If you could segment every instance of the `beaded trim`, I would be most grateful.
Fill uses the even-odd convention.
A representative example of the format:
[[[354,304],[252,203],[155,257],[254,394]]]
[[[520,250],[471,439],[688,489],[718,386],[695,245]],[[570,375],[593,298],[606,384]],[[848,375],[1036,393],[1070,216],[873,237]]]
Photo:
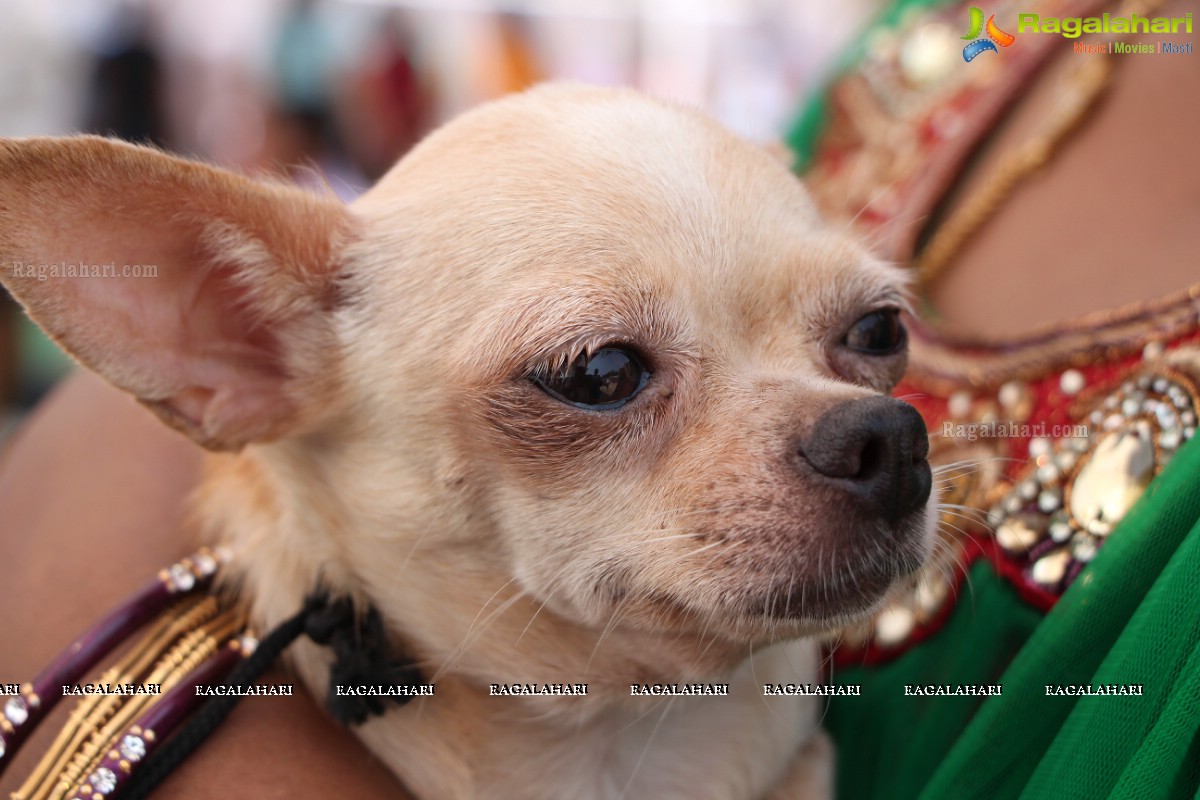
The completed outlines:
[[[63,650],[50,664],[31,681],[21,685],[20,694],[6,700],[0,720],[0,775],[4,772],[30,734],[63,697],[63,687],[77,684],[106,656],[138,629],[180,598],[192,595],[208,588],[225,556],[206,548],[160,572],[158,576]]]
[[[1200,399],[1200,331],[1192,334],[1174,343],[1148,342],[1138,356],[1045,373],[1036,381],[1011,380],[985,391],[960,390],[948,396],[922,392],[920,363],[901,389],[924,415],[932,435],[930,463],[950,467],[940,474],[943,511],[936,555],[912,582],[896,590],[878,616],[840,632],[845,643],[834,655],[839,664],[863,663],[889,659],[935,632],[950,612],[966,572],[975,561],[986,558],[1028,603],[1047,611],[1089,563],[1136,500],[1184,443],[1195,436]]]
[[[411,700],[417,692],[375,697],[355,695],[341,699],[332,688],[336,686],[422,685],[422,672],[388,640],[379,611],[370,606],[360,611],[349,598],[332,598],[324,591],[308,596],[299,612],[270,631],[261,642],[246,630],[247,615],[232,599],[201,591],[209,588],[228,555],[204,550],[160,572],[158,577],[71,646],[29,686],[42,691],[31,707],[26,694],[8,701],[0,745],[1,771],[33,728],[64,694],[83,695],[59,733],[21,788],[11,796],[18,800],[114,800],[119,796],[144,797],[215,729],[243,695],[294,640],[303,635],[333,651],[327,707],[337,720],[355,725]],[[71,686],[143,624],[147,627],[138,641],[99,677],[98,686]],[[219,685],[234,690],[211,696],[196,689]],[[48,687],[48,679],[62,682]]]
[[[56,737],[20,788],[11,795],[16,800],[103,800],[114,797],[156,745],[203,701],[195,687],[220,682],[242,658],[253,652],[256,640],[245,632],[245,613],[207,592],[228,556],[225,552],[205,549],[161,571],[152,581],[63,651],[51,665],[5,704],[0,749],[0,771],[11,762],[21,744],[64,695],[138,628],[146,626],[141,638],[96,680],[106,691],[84,693]]]
[[[888,659],[935,632],[948,616],[970,564],[986,557],[1028,603],[1047,610],[1090,560],[1131,504],[1195,430],[1200,353],[1200,288],[1199,284],[1169,297],[1045,327],[1015,341],[946,336],[910,319],[910,373],[895,392],[921,410],[931,432],[931,454],[943,506],[938,546],[927,568],[894,592],[877,617],[839,632],[835,661],[846,665]],[[885,257],[908,264],[924,221],[983,137],[1004,113],[1013,95],[1050,57],[1054,37],[1030,37],[998,59],[981,59],[962,70],[958,37],[965,3],[914,10],[869,35],[863,58],[833,84],[828,96],[829,119],[804,178],[824,214],[858,228]],[[1083,17],[1104,0],[1048,0],[1017,8],[1011,1],[989,9],[1003,17],[1017,11]],[[994,426],[981,436],[941,435],[946,422],[968,432]]]
[[[805,177],[815,199],[826,215],[853,225],[874,240],[876,251],[886,259],[908,260],[927,214],[969,157],[976,143],[1008,109],[1013,91],[1051,57],[1059,40],[1054,37],[1026,37],[1000,59],[979,59],[963,70],[960,35],[965,3],[953,3],[938,9],[914,9],[900,17],[894,26],[878,26],[866,40],[864,57],[834,84],[827,95],[829,120]],[[1059,17],[1086,16],[1104,0],[1048,0],[1030,4],[1005,0],[989,10],[1011,20],[1020,11]]]

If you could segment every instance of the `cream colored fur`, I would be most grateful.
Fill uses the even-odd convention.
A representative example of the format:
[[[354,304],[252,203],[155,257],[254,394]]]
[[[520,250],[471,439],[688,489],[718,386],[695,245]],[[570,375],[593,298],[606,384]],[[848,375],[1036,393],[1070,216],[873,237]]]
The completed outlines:
[[[876,362],[838,350],[840,335],[865,312],[902,303],[903,279],[818,220],[800,184],[774,159],[698,114],[627,91],[553,85],[485,106],[435,132],[351,207],[96,138],[0,143],[0,257],[25,263],[79,257],[163,263],[164,281],[62,284],[4,276],[6,285],[69,350],[214,452],[196,500],[196,524],[235,552],[236,584],[262,630],[291,615],[317,584],[376,605],[399,645],[418,656],[437,693],[361,725],[358,736],[421,798],[702,798],[740,800],[830,796],[832,759],[816,700],[762,697],[762,684],[817,680],[815,635],[871,609],[894,579],[916,568],[930,544],[933,498],[901,548],[838,549],[847,528],[872,526],[783,463],[789,440],[835,403],[890,390],[904,359]],[[618,412],[583,412],[552,400],[527,379],[535,371],[613,341],[635,343],[654,360],[654,377],[636,401]],[[631,683],[730,682],[731,698],[630,698]],[[589,683],[588,697],[508,699],[486,695],[493,682]],[[325,652],[304,642],[293,647],[292,664],[315,695],[326,690]]]

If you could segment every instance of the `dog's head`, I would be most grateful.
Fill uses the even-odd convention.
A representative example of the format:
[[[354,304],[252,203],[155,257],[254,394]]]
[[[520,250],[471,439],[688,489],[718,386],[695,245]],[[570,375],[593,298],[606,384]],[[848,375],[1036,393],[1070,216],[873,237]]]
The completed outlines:
[[[6,286],[67,349],[206,447],[277,457],[269,492],[295,482],[320,499],[320,519],[287,522],[324,528],[321,560],[388,615],[399,583],[422,583],[409,562],[417,549],[444,590],[483,583],[487,592],[517,591],[557,618],[596,630],[614,622],[637,630],[702,631],[751,642],[824,628],[872,608],[896,579],[917,569],[929,550],[934,517],[925,428],[914,409],[887,396],[905,368],[904,278],[818,219],[799,182],[777,160],[696,113],[620,90],[546,87],[472,111],[429,137],[353,207],[245,179],[139,148],[96,139],[11,141],[0,144],[0,246]],[[37,269],[112,263],[117,277],[38,278]],[[155,279],[122,274],[126,265],[154,264]]]

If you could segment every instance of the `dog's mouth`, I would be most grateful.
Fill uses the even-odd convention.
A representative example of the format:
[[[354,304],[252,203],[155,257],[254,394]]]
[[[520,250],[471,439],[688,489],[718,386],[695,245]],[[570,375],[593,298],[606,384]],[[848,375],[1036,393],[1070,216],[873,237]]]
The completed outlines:
[[[897,581],[913,573],[919,566],[912,566],[907,563],[896,563],[881,567],[875,563],[861,563],[852,567],[831,565],[831,576],[822,580],[807,576],[790,578],[785,582],[778,582],[763,591],[756,592],[747,598],[745,613],[749,617],[776,621],[839,624],[869,612],[887,593]]]
[[[872,612],[895,585],[919,572],[928,557],[923,538],[913,535],[894,550],[885,554],[881,551],[859,553],[840,559],[827,559],[825,564],[819,563],[815,574],[809,571],[767,582],[765,588],[747,598],[747,614],[774,622],[792,621],[813,624],[843,625]]]
[[[929,537],[923,535],[924,517],[915,515],[882,541],[840,551],[828,550],[814,557],[811,552],[790,559],[772,558],[709,562],[688,573],[686,580],[668,590],[653,591],[644,595],[648,604],[666,616],[673,625],[686,626],[689,621],[710,630],[719,627],[742,635],[757,636],[762,630],[809,632],[833,628],[855,621],[875,610],[893,586],[920,571],[928,555]]]

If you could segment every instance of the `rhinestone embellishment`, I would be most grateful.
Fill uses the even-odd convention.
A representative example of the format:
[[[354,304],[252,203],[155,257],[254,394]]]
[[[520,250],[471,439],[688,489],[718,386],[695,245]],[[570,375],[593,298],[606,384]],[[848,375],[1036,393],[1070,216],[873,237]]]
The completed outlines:
[[[957,391],[946,398],[942,437],[931,436],[930,463],[942,465],[942,523],[962,534],[962,542],[942,531],[952,546],[925,565],[915,585],[897,588],[880,613],[839,631],[841,645],[849,650],[851,664],[863,647],[876,646],[890,654],[903,652],[917,631],[936,624],[971,562],[998,556],[1008,564],[1003,577],[1039,590],[1028,602],[1046,609],[1073,582],[1179,448],[1195,436],[1200,394],[1190,368],[1161,363],[1144,365],[1112,390],[1076,369],[1029,384],[1015,380],[998,385],[993,393]],[[974,552],[966,545],[983,519],[963,521],[961,511],[984,512],[992,540]],[[985,435],[998,440],[979,444],[954,430],[962,423],[1004,425]],[[1022,442],[1028,447],[1028,462],[992,468],[998,456],[1019,456]],[[979,468],[957,469],[961,464],[983,464]],[[1195,367],[1200,367],[1200,348],[1196,349]]]
[[[1060,388],[1063,393],[1069,395],[1075,395],[1082,391],[1086,384],[1086,380],[1084,376],[1080,371],[1073,369],[1069,369],[1062,373],[1060,380]]]
[[[182,564],[174,564],[169,571],[170,582],[177,591],[186,592],[194,588],[196,579],[192,571]]]
[[[1086,434],[1059,439],[1035,438],[1029,442],[1030,467],[988,511],[988,521],[995,531],[996,542],[1012,556],[1029,560],[1026,575],[1034,584],[1051,591],[1061,591],[1096,554],[1100,546],[1182,444],[1194,436],[1195,402],[1191,389],[1170,375],[1145,375],[1128,380],[1096,406],[1085,418],[1092,428]],[[1070,395],[1082,391],[1086,383],[1081,373],[1076,379],[1067,372],[1062,375],[1061,388]]]
[[[25,723],[28,718],[28,707],[24,699],[18,696],[13,696],[7,701],[4,708],[4,715],[11,724],[15,726],[19,726]]]
[[[1148,485],[1154,471],[1155,462],[1150,425],[1143,421],[1130,428],[1107,434],[1096,447],[1091,457],[1077,475],[1072,487],[1070,509],[1071,516],[1089,531],[1093,525],[1102,526],[1106,534],[1115,522],[1123,518]]]
[[[242,636],[238,641],[238,646],[247,657],[253,654],[259,643],[258,638],[248,633]]]
[[[108,795],[116,788],[116,775],[111,769],[104,767],[100,767],[93,772],[89,777],[88,781],[97,793]]]
[[[128,734],[122,740],[119,746],[119,751],[122,757],[131,762],[136,762],[141,760],[146,754],[146,743],[141,737],[133,734]]]
[[[215,557],[207,553],[201,552],[195,556],[192,560],[196,570],[200,576],[205,577],[210,576],[216,572],[218,567],[218,563]]]

